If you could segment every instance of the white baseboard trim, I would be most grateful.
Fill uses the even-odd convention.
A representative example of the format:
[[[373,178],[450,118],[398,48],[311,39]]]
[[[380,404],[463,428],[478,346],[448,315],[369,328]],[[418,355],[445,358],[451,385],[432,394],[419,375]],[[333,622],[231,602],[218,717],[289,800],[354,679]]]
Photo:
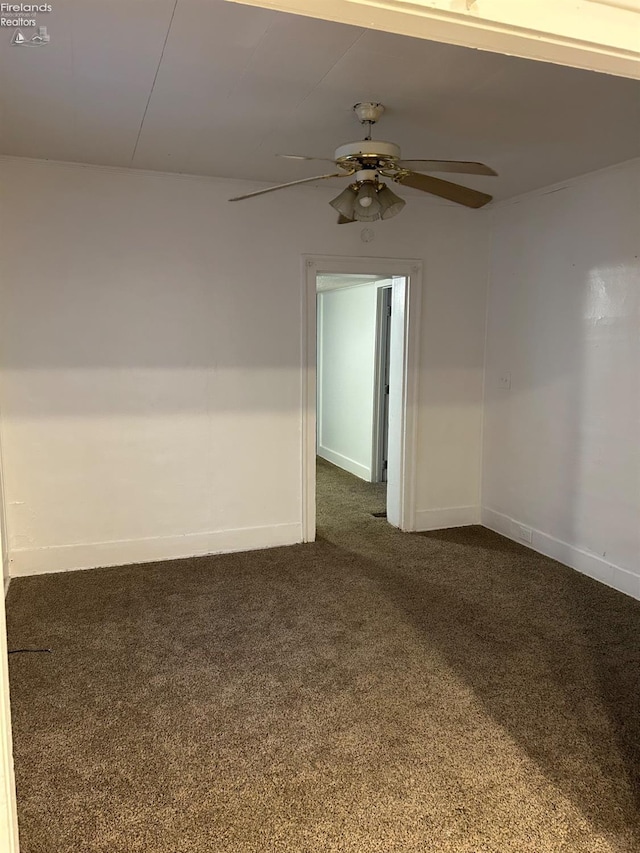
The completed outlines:
[[[480,524],[480,508],[476,505],[466,506],[432,509],[415,511],[415,531],[419,532]]]
[[[598,556],[542,532],[504,514],[487,507],[481,507],[481,523],[486,527],[535,551],[558,561],[586,575],[634,598],[640,600],[640,576],[609,562]],[[517,533],[518,526],[528,527],[532,531],[530,543],[522,540]]]
[[[371,482],[371,469],[337,452],[320,445],[317,451],[318,456],[366,481]]]
[[[160,561],[189,557],[254,550],[295,544],[302,541],[302,530],[300,522],[292,523],[164,537],[91,543],[16,550],[10,551],[10,573],[12,578],[41,574]]]

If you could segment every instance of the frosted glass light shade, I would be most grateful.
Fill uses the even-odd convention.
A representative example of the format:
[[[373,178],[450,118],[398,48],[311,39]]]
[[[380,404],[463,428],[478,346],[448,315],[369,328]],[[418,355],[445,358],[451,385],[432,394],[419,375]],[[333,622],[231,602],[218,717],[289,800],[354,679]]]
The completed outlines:
[[[357,195],[357,190],[350,185],[346,188],[335,198],[328,203],[347,219],[352,220],[356,218],[354,211],[355,202]]]
[[[406,203],[405,201],[396,195],[384,184],[377,194],[381,209],[381,219],[389,219],[396,215],[402,210]]]

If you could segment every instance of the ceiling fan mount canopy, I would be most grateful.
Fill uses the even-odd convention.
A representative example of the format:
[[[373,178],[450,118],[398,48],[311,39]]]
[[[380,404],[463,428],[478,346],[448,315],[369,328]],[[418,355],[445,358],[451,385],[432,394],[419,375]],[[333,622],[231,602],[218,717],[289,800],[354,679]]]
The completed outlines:
[[[383,104],[372,102],[362,102],[354,105],[353,109],[361,123],[373,124],[377,122],[384,112],[385,108]]]
[[[418,160],[402,160],[400,147],[395,143],[371,140],[371,128],[385,111],[383,104],[362,101],[352,108],[362,125],[369,125],[365,140],[343,144],[336,149],[333,160],[304,155],[291,154],[278,156],[296,160],[320,160],[334,164],[340,171],[297,180],[253,192],[229,200],[237,201],[293,186],[331,178],[348,177],[353,182],[329,203],[340,213],[338,224],[391,218],[401,211],[405,203],[382,182],[384,178],[471,208],[479,208],[491,201],[493,197],[478,190],[412,170],[415,163],[425,171],[446,172],[488,176],[498,175],[493,169],[480,162],[424,159]]]

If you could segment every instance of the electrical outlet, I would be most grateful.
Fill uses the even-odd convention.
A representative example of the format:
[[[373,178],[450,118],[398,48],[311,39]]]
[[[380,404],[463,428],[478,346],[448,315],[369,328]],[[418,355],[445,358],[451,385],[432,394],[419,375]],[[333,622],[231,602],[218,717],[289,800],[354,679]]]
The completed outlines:
[[[532,542],[532,529],[526,526],[520,524],[516,522],[513,522],[512,526],[514,534],[517,538],[524,542],[531,544]]]
[[[498,382],[499,388],[503,390],[511,390],[511,373],[507,371],[500,374]]]

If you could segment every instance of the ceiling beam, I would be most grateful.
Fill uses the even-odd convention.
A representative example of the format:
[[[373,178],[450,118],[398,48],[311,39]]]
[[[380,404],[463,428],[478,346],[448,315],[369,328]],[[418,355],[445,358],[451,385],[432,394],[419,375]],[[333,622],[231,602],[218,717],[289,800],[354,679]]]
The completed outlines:
[[[640,0],[497,0],[323,0],[322,4],[314,0],[229,0],[235,2],[379,30],[606,73],[618,76],[640,79]]]

